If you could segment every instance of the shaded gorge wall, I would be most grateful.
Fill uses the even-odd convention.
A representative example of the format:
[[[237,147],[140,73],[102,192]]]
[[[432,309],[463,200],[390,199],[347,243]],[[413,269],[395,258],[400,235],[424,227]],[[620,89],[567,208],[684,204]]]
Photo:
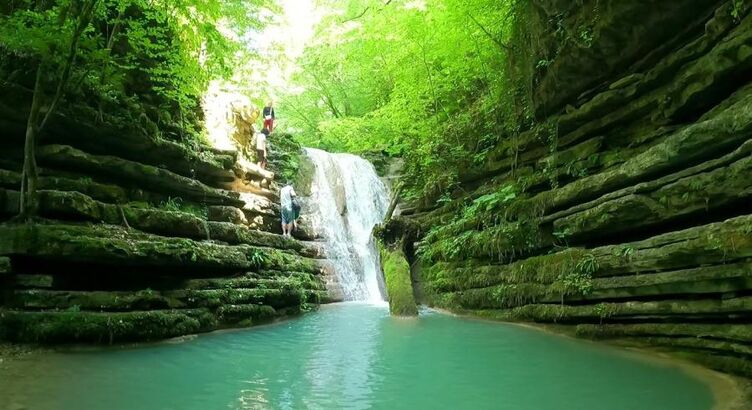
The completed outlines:
[[[519,9],[522,21],[514,34],[510,68],[523,130],[503,137],[484,165],[464,173],[450,204],[409,207],[390,227],[406,234],[405,251],[413,263],[413,277],[423,302],[455,311],[498,320],[542,323],[579,336],[668,351],[716,369],[746,376],[752,375],[752,205],[752,19],[749,2],[708,0],[698,1],[593,1],[576,4],[551,0],[522,2]]]
[[[18,209],[25,117],[32,96],[22,88],[7,83],[0,92],[1,158],[0,165],[0,339],[27,342],[61,343],[68,342],[110,343],[159,339],[229,327],[254,325],[304,311],[329,298],[320,275],[321,249],[314,243],[286,239],[280,236],[277,174],[295,174],[301,149],[288,135],[270,137],[271,172],[257,168],[250,158],[242,159],[238,149],[221,149],[171,140],[137,126],[105,124],[75,112],[86,112],[85,106],[65,110],[53,117],[41,139],[37,155],[40,168],[39,217],[31,223],[11,223]],[[309,228],[304,226],[297,233],[299,240],[314,239]]]

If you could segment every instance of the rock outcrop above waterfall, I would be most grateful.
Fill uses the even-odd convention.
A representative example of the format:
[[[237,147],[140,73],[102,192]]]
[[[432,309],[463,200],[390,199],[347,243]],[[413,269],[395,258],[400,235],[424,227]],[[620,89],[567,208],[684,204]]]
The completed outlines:
[[[414,266],[421,298],[429,304],[468,314],[508,321],[537,322],[580,336],[667,351],[720,370],[752,377],[749,346],[752,324],[750,265],[752,258],[751,158],[752,122],[752,17],[749,2],[711,0],[664,2],[627,2],[612,0],[572,4],[556,1],[531,2],[525,10],[527,24],[518,29],[512,66],[519,88],[520,106],[529,108],[536,123],[517,135],[504,138],[484,166],[466,173],[452,203],[439,207],[423,207],[393,224],[407,234],[406,255],[420,262]],[[471,204],[472,212],[456,213],[465,204]],[[571,32],[576,38],[561,39]]]
[[[259,169],[237,147],[192,147],[158,138],[137,127],[95,124],[92,120],[63,115],[53,118],[49,131],[42,135],[37,155],[41,173],[39,180],[39,218],[31,223],[9,223],[18,211],[24,118],[14,107],[25,107],[30,96],[15,87],[13,93],[0,93],[0,122],[5,130],[0,171],[0,339],[23,342],[65,343],[69,342],[110,343],[159,339],[229,327],[249,326],[300,312],[331,298],[323,281],[320,245],[292,240],[281,237],[275,173],[295,173],[301,147],[289,142],[278,144],[270,137],[273,172]]]

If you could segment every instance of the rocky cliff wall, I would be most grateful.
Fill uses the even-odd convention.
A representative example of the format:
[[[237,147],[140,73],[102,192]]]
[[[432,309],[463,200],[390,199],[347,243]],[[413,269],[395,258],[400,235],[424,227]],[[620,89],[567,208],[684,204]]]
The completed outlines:
[[[77,342],[108,343],[159,339],[228,327],[249,326],[301,311],[328,299],[321,275],[320,253],[314,244],[285,239],[279,234],[277,193],[273,172],[261,170],[247,161],[239,162],[237,149],[219,150],[206,147],[190,147],[162,139],[134,125],[117,127],[74,115],[67,109],[53,119],[38,146],[40,217],[32,223],[11,223],[18,209],[24,123],[30,97],[24,90],[8,85],[0,93],[0,158],[0,339],[27,342]],[[286,140],[286,150],[277,149],[271,137],[271,163],[283,167],[301,148]]]
[[[528,1],[519,9],[528,24],[518,28],[512,62],[524,132],[504,137],[483,168],[467,172],[450,205],[419,210],[393,223],[406,225],[419,245],[406,251],[416,262],[414,275],[424,301],[435,306],[493,319],[546,324],[579,336],[665,350],[727,372],[752,377],[752,148],[752,23],[749,1],[589,1],[577,2]]]

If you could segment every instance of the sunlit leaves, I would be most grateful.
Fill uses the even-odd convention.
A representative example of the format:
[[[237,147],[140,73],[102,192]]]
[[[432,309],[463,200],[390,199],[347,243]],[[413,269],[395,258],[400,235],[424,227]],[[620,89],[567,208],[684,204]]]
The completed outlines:
[[[346,2],[324,2],[337,11],[323,21],[317,29],[317,35],[298,63],[301,69],[295,80],[306,92],[286,97],[282,104],[288,108],[291,126],[303,130],[303,142],[330,149],[352,151],[385,150],[407,157],[408,196],[429,191],[445,192],[454,186],[463,170],[483,162],[488,149],[497,142],[508,115],[504,106],[509,99],[504,74],[506,59],[503,43],[509,33],[511,2],[484,0],[437,0],[405,1],[351,0]]]
[[[166,110],[177,110],[181,113],[195,109],[210,80],[230,77],[237,68],[248,63],[247,57],[250,53],[244,41],[261,25],[261,8],[274,7],[274,0],[98,0],[90,23],[80,39],[68,94],[113,103],[144,99]],[[64,62],[64,58],[82,2],[71,0],[50,0],[42,2],[14,2],[12,7],[0,7],[0,53],[33,63],[21,68],[29,71],[20,77],[27,79],[38,63],[45,65],[50,84],[54,84]],[[4,70],[0,60],[0,73]]]

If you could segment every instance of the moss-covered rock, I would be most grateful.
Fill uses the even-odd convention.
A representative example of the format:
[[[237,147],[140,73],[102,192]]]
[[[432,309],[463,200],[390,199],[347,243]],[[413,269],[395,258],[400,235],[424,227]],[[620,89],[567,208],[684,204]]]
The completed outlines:
[[[24,274],[20,274],[14,276],[12,283],[15,288],[36,288],[45,289],[52,288],[55,283],[55,277],[52,275]]]
[[[151,310],[165,309],[170,307],[170,301],[159,293],[149,289],[133,292],[73,291],[35,290],[17,290],[13,292],[7,304],[11,308],[30,310],[57,310],[76,309],[94,311],[118,311]]]
[[[249,223],[245,215],[242,210],[236,207],[226,206],[210,206],[208,210],[208,218],[210,221],[221,222],[227,222],[239,225],[248,225]]]
[[[131,200],[142,200],[143,196],[132,195],[130,191],[116,185],[95,182],[89,178],[81,178],[77,179],[58,176],[45,176],[44,170],[38,180],[39,190],[75,191],[84,194],[98,200],[110,203],[125,203]],[[14,190],[18,190],[21,185],[21,174],[17,172],[0,169],[0,188]]]
[[[302,289],[266,289],[258,288],[252,289],[233,288],[217,289],[199,290],[193,289],[169,291],[163,292],[163,295],[175,301],[171,308],[184,308],[205,307],[216,308],[222,305],[234,305],[245,304],[265,305],[277,308],[282,308],[292,306],[299,306],[307,300],[306,292]]]
[[[39,191],[39,210],[41,215],[52,218],[89,221],[125,225],[147,233],[200,240],[216,240],[235,245],[245,244],[280,249],[291,250],[308,257],[322,257],[321,250],[315,246],[291,240],[280,235],[248,228],[233,223],[209,221],[190,213],[178,211],[171,211],[149,207],[121,206],[100,202],[78,192],[44,191]],[[14,192],[0,190],[0,195],[4,192]]]
[[[127,186],[143,187],[149,190],[175,196],[198,201],[209,204],[243,206],[243,201],[239,200],[239,195],[210,187],[198,181],[155,166],[147,165],[113,156],[97,155],[91,155],[69,146],[55,145],[47,145],[39,148],[37,153],[40,163],[58,167],[65,170],[79,171],[85,173],[95,173]]]
[[[397,316],[417,316],[418,310],[413,292],[410,267],[403,253],[400,249],[392,249],[382,244],[380,248],[381,265],[383,270],[391,314]]]
[[[660,223],[666,223],[676,219],[709,213],[717,209],[748,201],[752,193],[749,183],[749,177],[752,173],[752,158],[748,157],[727,166],[681,179],[650,192],[646,192],[639,195],[629,195],[603,203],[597,206],[555,221],[553,226],[556,231],[569,233],[572,239],[595,236],[600,232],[607,232],[611,234],[639,229]]]
[[[259,305],[247,305],[223,305],[217,309],[217,317],[220,323],[224,325],[250,326],[267,322],[272,320],[282,315],[271,306]]]
[[[642,323],[640,324],[613,324],[595,325],[585,324],[577,326],[576,331],[579,336],[597,339],[611,339],[629,337],[691,337],[701,339],[709,339],[724,340],[743,343],[752,343],[752,325],[744,324],[672,324],[650,323]]]
[[[92,226],[74,225],[33,225],[0,225],[0,255],[20,255],[58,261],[92,263],[126,266],[147,266],[182,267],[194,271],[205,269],[220,272],[245,271],[257,269],[287,270],[301,272],[319,273],[320,269],[316,261],[291,254],[281,250],[245,245],[230,246],[184,239],[161,237],[141,233],[115,226],[101,225]]]
[[[237,288],[262,289],[292,289],[315,290],[326,290],[319,277],[306,272],[276,272],[272,274],[266,275],[251,273],[236,277],[220,278],[192,279],[180,284],[183,289],[233,289]]]
[[[584,305],[534,304],[503,310],[477,310],[463,312],[490,319],[515,322],[561,323],[594,323],[598,324],[620,322],[652,321],[671,322],[702,321],[722,321],[752,317],[752,298],[748,297],[727,299],[683,300],[679,299],[655,301],[629,301],[621,303],[608,302]]]
[[[206,309],[149,311],[110,313],[82,312],[71,309],[70,311],[54,312],[28,312],[12,310],[0,310],[0,339],[21,342],[48,343],[111,343],[134,341],[155,340],[200,332],[217,326],[213,315]]]

